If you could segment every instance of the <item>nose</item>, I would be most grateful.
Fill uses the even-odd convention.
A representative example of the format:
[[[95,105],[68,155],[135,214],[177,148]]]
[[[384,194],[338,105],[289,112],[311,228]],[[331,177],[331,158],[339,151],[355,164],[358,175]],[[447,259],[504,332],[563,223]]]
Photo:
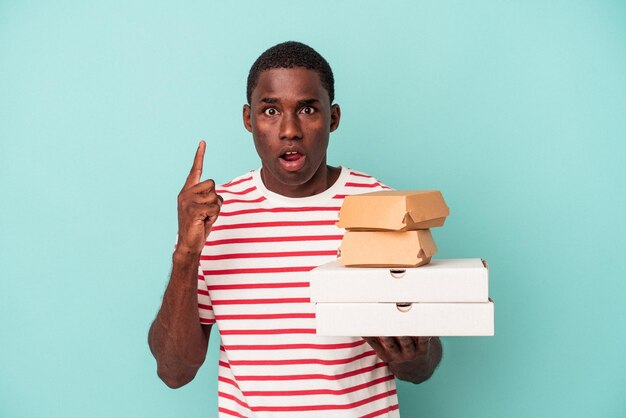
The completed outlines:
[[[299,118],[293,114],[288,113],[283,115],[281,119],[280,132],[280,140],[297,140],[302,138],[302,132]]]

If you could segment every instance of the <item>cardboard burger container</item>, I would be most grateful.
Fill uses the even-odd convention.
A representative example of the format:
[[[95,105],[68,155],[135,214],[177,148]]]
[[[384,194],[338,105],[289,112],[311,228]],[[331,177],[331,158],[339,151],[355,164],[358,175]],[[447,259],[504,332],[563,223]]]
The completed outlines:
[[[337,261],[329,262],[311,270],[309,274],[311,302],[371,303],[384,302],[397,303],[395,302],[483,303],[488,302],[489,271],[486,261],[476,258],[466,259],[433,259],[430,264],[417,268],[351,268],[343,266]]]
[[[339,263],[344,266],[361,267],[415,267],[427,264],[431,261],[431,257],[436,253],[437,249],[432,237],[430,230],[420,230],[400,232],[396,231],[347,231],[344,236],[339,251]]]
[[[435,190],[427,191],[393,191],[387,190],[355,195],[346,196],[339,213],[338,227],[353,230],[385,230],[404,231],[430,228],[443,226],[446,218],[449,214],[449,210],[440,191]]]
[[[491,300],[485,303],[316,303],[316,335],[329,336],[359,337],[370,336],[494,336],[494,304]]]

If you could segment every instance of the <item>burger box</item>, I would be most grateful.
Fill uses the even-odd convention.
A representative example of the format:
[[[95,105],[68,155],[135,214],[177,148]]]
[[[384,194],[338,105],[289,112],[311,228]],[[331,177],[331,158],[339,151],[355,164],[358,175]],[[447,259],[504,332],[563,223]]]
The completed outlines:
[[[449,214],[449,210],[440,191],[433,190],[429,191],[398,191],[387,190],[362,194],[346,196],[340,209],[337,227],[356,230],[386,230],[405,231],[443,226],[446,218]]]
[[[380,302],[447,302],[481,303],[488,302],[488,267],[486,261],[476,258],[465,259],[433,259],[428,265],[412,268],[382,268],[370,267],[364,268],[346,267],[335,261],[324,264],[309,272],[311,302],[373,303]]]
[[[400,232],[396,231],[347,231],[344,236],[339,251],[339,263],[345,266],[374,267],[415,267],[427,264],[431,261],[431,257],[436,253],[437,249],[432,237],[430,230],[420,230]]]
[[[316,334],[323,336],[363,337],[369,336],[494,336],[494,305],[493,300],[482,303],[316,303]]]

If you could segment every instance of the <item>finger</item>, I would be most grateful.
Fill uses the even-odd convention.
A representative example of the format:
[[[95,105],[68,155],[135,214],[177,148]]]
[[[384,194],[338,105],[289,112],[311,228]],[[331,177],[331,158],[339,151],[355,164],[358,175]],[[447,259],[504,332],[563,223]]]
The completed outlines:
[[[417,349],[416,346],[417,341],[412,337],[398,337],[397,340],[401,348],[402,353],[403,357],[407,358],[411,358],[415,357]]]
[[[199,183],[202,173],[203,166],[203,162],[205,151],[206,145],[205,141],[200,141],[198,148],[195,155],[193,164],[185,183],[183,189],[185,189]]]
[[[194,194],[191,201],[194,203],[208,205],[206,204],[215,205],[218,209],[221,208],[221,201],[220,201],[218,196],[214,193],[209,193],[205,194]]]
[[[379,342],[377,337],[361,337],[371,346],[375,349],[380,348],[378,349],[382,348],[380,342]]]
[[[194,224],[201,223],[206,229],[211,227],[217,220],[220,212],[218,204],[209,205],[193,204],[190,210],[192,221],[190,221]]]
[[[215,204],[210,204],[207,212],[206,213],[207,216],[204,219],[204,223],[205,229],[210,229],[210,228],[217,220],[219,216],[221,205],[218,203],[213,203]]]
[[[416,348],[419,354],[423,354],[427,352],[430,347],[430,343],[433,337],[418,337]]]
[[[388,362],[389,360],[389,356],[386,350],[381,344],[378,337],[363,337],[364,340],[374,349],[378,356],[380,358],[384,361]]]
[[[220,206],[216,203],[203,203],[191,202],[189,209],[190,213],[193,214],[193,219],[205,219],[211,217],[218,217],[220,210]]]
[[[205,229],[209,229],[217,220],[219,215],[217,214],[213,215],[212,215],[206,218],[205,217],[204,223]]]
[[[395,337],[381,337],[380,339],[383,346],[392,356],[392,357],[397,358],[401,353],[401,351],[400,346]]]
[[[206,193],[214,190],[215,188],[215,184],[214,180],[210,179],[207,179],[207,180],[191,185],[187,190],[192,193]]]

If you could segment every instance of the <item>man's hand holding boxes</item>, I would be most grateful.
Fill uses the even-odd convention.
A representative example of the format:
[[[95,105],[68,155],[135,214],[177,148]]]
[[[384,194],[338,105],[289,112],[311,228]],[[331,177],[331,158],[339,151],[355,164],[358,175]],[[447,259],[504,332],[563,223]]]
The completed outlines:
[[[340,211],[337,226],[347,229],[339,249],[338,260],[319,267],[310,271],[311,301],[316,303],[316,323],[318,335],[333,336],[490,336],[494,334],[494,304],[488,295],[488,264],[482,259],[431,259],[437,250],[429,228],[442,227],[450,211],[439,191],[381,191],[346,197]]]

